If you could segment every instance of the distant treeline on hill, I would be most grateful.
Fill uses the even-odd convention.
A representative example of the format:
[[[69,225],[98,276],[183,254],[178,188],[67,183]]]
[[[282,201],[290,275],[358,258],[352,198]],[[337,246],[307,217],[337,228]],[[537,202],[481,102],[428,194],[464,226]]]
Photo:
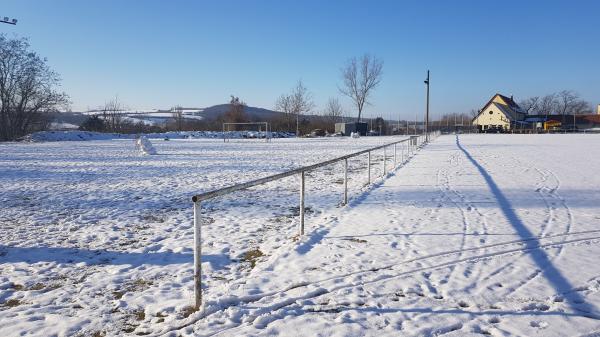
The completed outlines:
[[[85,115],[81,113],[65,113],[54,116],[57,121],[79,125],[79,130],[90,131],[120,133],[143,133],[173,131],[222,131],[224,123],[241,123],[268,122],[272,131],[289,132],[296,132],[296,123],[301,134],[306,134],[315,129],[321,129],[333,134],[335,127],[335,123],[350,120],[349,118],[339,117],[333,118],[328,116],[288,114],[281,112],[238,104],[220,104],[193,112],[180,111],[176,108],[166,111],[142,113],[138,112],[130,113],[119,107],[89,112]],[[232,125],[228,128],[233,131],[240,130],[247,130],[253,126]]]

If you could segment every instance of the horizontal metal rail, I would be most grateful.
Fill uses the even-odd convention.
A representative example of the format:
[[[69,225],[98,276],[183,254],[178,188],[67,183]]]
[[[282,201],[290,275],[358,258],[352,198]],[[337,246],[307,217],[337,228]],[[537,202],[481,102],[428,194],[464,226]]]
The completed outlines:
[[[315,169],[333,164],[337,162],[361,155],[373,151],[391,146],[397,144],[410,141],[410,137],[402,140],[371,148],[339,157],[315,164],[306,166],[269,176],[223,188],[195,195],[191,198],[193,202],[202,201],[210,199],[237,191],[245,189],[298,174],[304,172],[310,171]]]
[[[344,190],[343,199],[343,205],[348,204],[348,159],[359,156],[363,154],[368,154],[367,171],[367,184],[371,184],[371,152],[381,149],[383,149],[382,164],[382,177],[386,176],[386,166],[388,158],[386,148],[390,146],[394,146],[394,167],[397,167],[398,163],[396,156],[396,145],[407,142],[406,146],[401,146],[402,154],[401,164],[412,154],[426,142],[425,135],[412,135],[408,138],[363,150],[325,161],[315,164],[297,168],[292,170],[223,188],[195,195],[191,198],[194,204],[194,285],[195,309],[198,310],[202,307],[202,293],[201,280],[202,276],[201,239],[201,223],[200,219],[201,207],[201,201],[210,199],[248,188],[295,175],[300,175],[299,236],[304,235],[305,191],[306,172],[342,161],[344,161],[343,186]],[[438,135],[440,132],[432,132],[431,135]],[[406,156],[405,158],[404,147],[406,147]]]

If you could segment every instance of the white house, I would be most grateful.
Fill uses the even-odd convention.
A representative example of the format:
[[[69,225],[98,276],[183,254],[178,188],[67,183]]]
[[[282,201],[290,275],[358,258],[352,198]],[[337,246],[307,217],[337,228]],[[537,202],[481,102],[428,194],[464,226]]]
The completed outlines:
[[[526,112],[517,105],[511,96],[510,98],[497,93],[484,105],[477,116],[473,118],[472,123],[480,131],[492,130],[503,131],[509,130],[517,124],[516,122],[525,120]]]

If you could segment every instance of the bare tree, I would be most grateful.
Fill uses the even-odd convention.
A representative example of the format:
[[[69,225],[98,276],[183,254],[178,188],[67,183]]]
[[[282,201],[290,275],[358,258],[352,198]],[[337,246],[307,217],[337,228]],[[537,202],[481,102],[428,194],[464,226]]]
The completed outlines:
[[[176,106],[175,106],[171,109],[172,113],[172,116],[174,120],[177,131],[182,131],[184,121],[183,112],[183,107],[179,105]]]
[[[550,115],[555,113],[556,111],[556,95],[554,94],[550,94],[542,97],[539,102],[538,107],[538,114],[543,115]]]
[[[519,106],[524,109],[527,114],[535,114],[538,108],[538,104],[540,100],[540,96],[534,96],[528,98],[521,101],[520,100]]]
[[[60,82],[59,76],[48,67],[46,60],[30,50],[30,46],[27,39],[9,39],[4,34],[0,34],[0,140],[13,140],[30,132],[44,129],[48,124],[47,113],[66,107],[69,103],[67,95],[56,90]]]
[[[593,109],[592,105],[588,102],[584,100],[578,100],[571,106],[571,110],[570,113],[573,114],[591,114],[593,113]]]
[[[124,105],[119,101],[118,96],[115,96],[115,98],[107,102],[103,106],[99,108],[102,112],[102,116],[105,122],[106,127],[107,131],[116,132],[121,132],[123,121],[123,112],[125,109]]]
[[[224,118],[225,122],[232,123],[241,123],[248,122],[248,119],[245,113],[246,104],[237,97],[233,95],[231,95],[230,103],[229,104],[230,106],[228,111],[224,113]]]
[[[327,103],[323,112],[323,116],[327,119],[329,123],[335,123],[340,121],[342,116],[344,112],[342,107],[337,98],[329,98],[328,102]]]
[[[565,115],[571,108],[574,103],[578,100],[578,96],[572,91],[568,90],[564,90],[556,94],[556,108],[557,106],[556,112],[561,115]]]
[[[584,100],[576,93],[570,90],[564,90],[556,94],[557,100],[557,113],[564,115],[570,114],[570,115],[587,113],[591,113],[592,109],[590,103]]]
[[[291,96],[286,94],[281,94],[278,98],[275,104],[275,110],[279,111],[284,113],[284,122],[287,131],[292,131],[292,122],[294,118],[292,107],[292,101]]]
[[[377,87],[381,80],[383,72],[383,61],[375,57],[365,54],[360,59],[354,58],[350,59],[344,68],[341,69],[341,76],[343,80],[343,85],[339,89],[340,92],[352,99],[358,110],[358,122],[360,122],[363,109],[366,104],[370,104],[368,100],[370,93]]]
[[[276,103],[276,110],[283,112],[289,117],[296,117],[296,135],[299,136],[300,132],[300,115],[310,112],[315,106],[312,95],[304,85],[300,79],[290,94],[284,94],[279,97]]]
[[[520,106],[526,110],[528,114],[549,115],[567,115],[591,113],[592,109],[590,103],[582,99],[577,93],[570,90],[564,90],[559,92],[546,95],[542,97],[536,96],[528,98],[520,102]]]

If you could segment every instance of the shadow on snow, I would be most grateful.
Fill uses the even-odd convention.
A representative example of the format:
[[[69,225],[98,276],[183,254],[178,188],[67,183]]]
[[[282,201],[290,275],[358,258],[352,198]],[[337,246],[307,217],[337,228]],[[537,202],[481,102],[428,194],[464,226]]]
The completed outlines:
[[[193,259],[192,252],[186,253],[164,252],[131,252],[111,251],[103,249],[88,249],[61,247],[16,247],[0,245],[0,265],[4,263],[17,263],[21,262],[30,264],[44,262],[51,262],[68,264],[83,263],[91,265],[128,265],[132,267],[138,267],[144,265],[155,265],[162,266],[176,264],[190,264]],[[213,269],[219,269],[232,262],[227,255],[203,254],[202,256],[203,262],[209,262]]]
[[[484,179],[493,195],[496,199],[498,205],[502,213],[521,238],[528,239],[535,237],[533,233],[528,229],[516,213],[512,205],[508,199],[485,168],[481,166],[461,144],[458,135],[456,137],[456,145],[465,155],[470,162],[475,166]],[[541,245],[540,241],[535,239],[524,242],[526,248],[533,248],[529,251],[528,255],[541,271],[548,283],[559,293],[565,293],[575,288],[570,282],[552,263],[550,258],[544,250],[536,250],[535,248]],[[573,292],[570,296],[566,297],[565,301],[573,310],[584,311],[597,312],[594,304],[586,303],[582,295]],[[582,306],[587,308],[582,310]]]

